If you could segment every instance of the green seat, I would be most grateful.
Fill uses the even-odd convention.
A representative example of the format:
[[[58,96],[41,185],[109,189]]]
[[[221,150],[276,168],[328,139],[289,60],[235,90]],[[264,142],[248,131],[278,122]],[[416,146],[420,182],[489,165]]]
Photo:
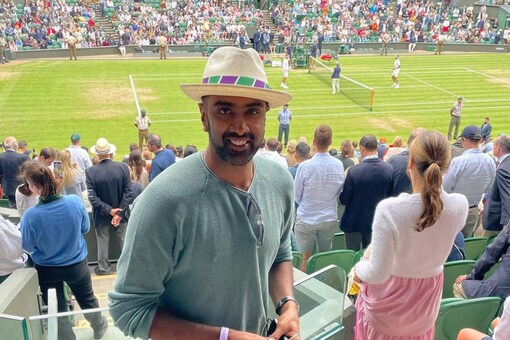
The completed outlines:
[[[346,249],[345,242],[345,237],[344,232],[338,232],[340,233],[335,233],[332,243],[332,249],[330,250],[344,250]]]
[[[310,274],[329,265],[335,265],[343,269],[347,273],[351,270],[355,253],[353,250],[332,250],[334,251],[324,252],[312,255],[307,262],[307,273]]]
[[[472,328],[484,333],[486,333],[500,306],[502,300],[498,297],[489,297],[485,298],[478,298],[474,299],[449,302],[441,305],[439,314],[435,324],[435,340],[449,340],[456,339],[460,330],[464,328]]]
[[[303,259],[303,255],[302,253],[297,251],[293,251],[292,253],[293,257],[292,262],[294,268],[301,270],[301,267]]]
[[[489,238],[472,237],[474,238],[466,238],[465,241],[465,246],[466,260],[477,260],[483,253],[487,245],[488,239]]]
[[[468,274],[474,267],[475,261],[471,260],[463,260],[461,261],[456,261],[448,262],[444,264],[444,277],[442,298],[449,298],[454,297],[453,292],[453,285],[458,276]]]
[[[357,251],[353,260],[353,266],[360,261],[364,254],[366,250],[367,249],[362,249],[358,251]]]

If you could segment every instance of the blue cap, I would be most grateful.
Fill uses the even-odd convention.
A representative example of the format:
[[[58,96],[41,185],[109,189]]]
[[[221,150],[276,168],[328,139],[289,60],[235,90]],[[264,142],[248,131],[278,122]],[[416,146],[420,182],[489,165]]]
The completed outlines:
[[[80,140],[80,135],[77,133],[73,133],[71,136],[71,140],[72,142],[76,142],[76,141]]]
[[[481,140],[482,138],[481,129],[477,126],[473,125],[469,125],[464,128],[460,137],[469,139],[474,140]]]

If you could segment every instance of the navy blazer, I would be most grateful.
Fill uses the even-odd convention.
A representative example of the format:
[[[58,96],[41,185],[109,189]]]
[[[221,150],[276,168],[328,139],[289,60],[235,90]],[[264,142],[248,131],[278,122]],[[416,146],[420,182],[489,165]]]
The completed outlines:
[[[345,232],[360,232],[366,234],[371,233],[373,219],[376,207],[379,202],[385,198],[392,196],[393,191],[394,171],[393,166],[384,162],[378,158],[371,158],[363,161],[359,164],[349,168],[340,198],[340,202],[346,206],[340,225],[341,230]]]
[[[1,184],[5,195],[9,197],[14,198],[16,189],[20,182],[17,177],[18,176],[21,164],[31,159],[24,154],[18,153],[12,150],[8,150],[3,153],[0,153],[0,174]]]
[[[502,230],[502,226],[507,224],[510,220],[510,155],[500,163],[496,170],[496,176],[485,206],[483,219],[484,225],[484,229],[488,230],[497,231]]]
[[[481,257],[476,263],[474,268],[462,283],[462,287],[467,297],[472,298],[494,296],[498,296],[504,299],[510,295],[510,226],[506,225],[503,230],[487,248]],[[501,262],[497,270],[488,278],[484,280],[485,275],[497,262],[501,257]]]
[[[129,169],[125,163],[115,162],[110,159],[105,159],[96,165],[86,169],[86,181],[89,200],[92,206],[92,218],[93,226],[98,226],[109,225],[113,217],[109,214],[112,208],[120,208],[124,210],[120,215],[126,217],[129,213],[129,204],[131,201],[132,193]]]

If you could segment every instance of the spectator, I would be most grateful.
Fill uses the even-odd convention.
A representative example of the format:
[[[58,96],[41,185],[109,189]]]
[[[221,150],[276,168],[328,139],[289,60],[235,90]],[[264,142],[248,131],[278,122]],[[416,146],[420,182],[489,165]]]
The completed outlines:
[[[38,161],[43,162],[47,167],[51,167],[52,169],[52,164],[56,157],[56,150],[50,147],[46,147],[41,149],[39,154]]]
[[[295,179],[296,173],[298,168],[301,163],[308,159],[309,159],[310,153],[310,148],[307,143],[301,142],[296,145],[296,151],[294,155],[295,159],[295,165],[291,167],[288,168],[293,178],[294,179]]]
[[[485,117],[484,120],[484,121],[480,128],[481,130],[481,131],[483,142],[485,142],[487,141],[487,137],[491,135],[492,129],[492,127],[490,123],[489,122],[489,117]]]
[[[288,168],[289,167],[293,167],[296,163],[295,153],[296,151],[296,147],[298,143],[295,139],[289,141],[287,147],[285,156],[284,156],[287,161]]]
[[[2,283],[17,269],[25,267],[25,260],[22,245],[21,233],[18,228],[8,220],[4,219],[4,217],[0,215],[0,284]]]
[[[185,158],[193,154],[198,152],[197,148],[193,145],[187,145],[184,150],[184,158]]]
[[[57,152],[56,160],[61,162],[62,166],[62,171],[63,177],[56,179],[61,181],[59,186],[61,189],[61,193],[65,195],[69,195],[73,194],[79,197],[83,200],[83,193],[86,189],[85,179],[81,174],[78,169],[72,166],[71,161],[70,155],[69,151],[65,150]]]
[[[380,137],[379,142],[377,149],[377,154],[380,159],[383,160],[385,155],[388,148],[388,146],[386,143],[386,138],[384,137]]]
[[[160,136],[155,134],[149,134],[147,141],[147,146],[148,150],[155,154],[155,156],[151,163],[151,168],[149,174],[149,180],[152,181],[162,172],[171,165],[175,163],[175,156],[173,152],[167,149],[162,147],[162,144]]]
[[[358,158],[354,158],[354,149],[350,140],[344,140],[341,145],[340,150],[340,154],[335,157],[341,161],[345,171],[346,171],[351,167],[359,163]]]
[[[286,168],[288,168],[286,159],[277,152],[278,146],[278,140],[274,138],[269,138],[266,143],[266,147],[265,152],[261,153],[257,153],[257,155],[262,156],[276,162],[282,166]]]
[[[148,173],[145,168],[143,163],[142,156],[141,152],[138,150],[134,150],[130,152],[128,160],[128,164],[130,171],[130,177],[132,181],[141,185],[143,191],[149,184]]]
[[[395,138],[393,142],[387,149],[384,157],[384,161],[388,162],[388,161],[392,156],[397,155],[404,151],[405,151],[404,143],[401,137],[397,136]]]
[[[1,186],[5,195],[7,196],[10,208],[16,208],[16,202],[15,193],[16,187],[20,184],[18,179],[19,169],[22,164],[30,159],[24,154],[17,153],[18,145],[17,141],[15,137],[8,137],[4,139],[3,145],[5,152],[0,154],[0,174]]]
[[[370,260],[362,259],[355,267],[355,281],[361,282],[361,288],[356,304],[357,313],[355,331],[358,339],[410,338],[434,339],[434,324],[439,312],[441,300],[443,277],[443,265],[451,249],[456,235],[462,229],[468,206],[466,198],[458,194],[445,194],[441,187],[442,175],[448,167],[450,159],[449,141],[438,131],[423,131],[410,146],[409,170],[414,193],[410,194],[404,193],[399,196],[384,200],[377,206],[373,223],[373,241],[371,247]]]
[[[82,175],[85,179],[85,170],[93,165],[92,164],[91,160],[86,150],[81,147],[80,142],[80,135],[77,133],[73,133],[71,136],[71,145],[66,149],[69,151],[71,158],[71,162],[75,165]]]
[[[490,337],[485,334],[473,329],[462,329],[459,333],[457,340],[505,340],[510,332],[510,296],[505,299],[503,312],[501,318],[495,318],[491,324],[494,333],[492,337]]]

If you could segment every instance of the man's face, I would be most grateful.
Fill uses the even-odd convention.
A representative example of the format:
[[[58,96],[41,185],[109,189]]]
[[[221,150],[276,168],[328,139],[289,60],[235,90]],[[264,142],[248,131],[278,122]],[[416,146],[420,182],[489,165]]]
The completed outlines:
[[[204,130],[209,133],[209,143],[216,155],[224,161],[232,165],[237,166],[244,165],[250,162],[260,147],[264,136],[265,128],[266,113],[269,109],[267,103],[261,100],[241,97],[215,96],[209,96],[203,98],[202,102],[199,106],[201,113],[201,118]]]
[[[485,118],[484,121],[485,124],[488,124],[489,122],[489,120]]]

